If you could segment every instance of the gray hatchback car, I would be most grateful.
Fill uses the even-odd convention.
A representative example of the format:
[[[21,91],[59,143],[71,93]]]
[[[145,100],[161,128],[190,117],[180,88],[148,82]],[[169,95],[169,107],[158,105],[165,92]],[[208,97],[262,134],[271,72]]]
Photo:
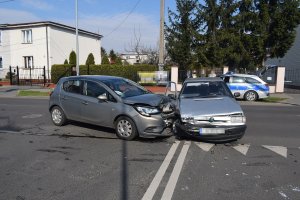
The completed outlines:
[[[72,120],[107,127],[115,128],[117,136],[122,139],[131,140],[138,136],[143,137],[152,137],[172,135],[171,129],[173,109],[168,98],[163,95],[153,94],[141,86],[134,82],[120,77],[106,76],[75,76],[60,79],[56,87],[50,97],[49,105],[49,109],[53,123],[58,126],[64,125],[67,120]]]

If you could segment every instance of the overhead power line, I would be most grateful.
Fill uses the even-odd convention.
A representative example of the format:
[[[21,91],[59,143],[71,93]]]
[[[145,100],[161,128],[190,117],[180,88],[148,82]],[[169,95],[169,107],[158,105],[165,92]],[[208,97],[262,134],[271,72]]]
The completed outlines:
[[[121,23],[116,26],[112,31],[108,33],[105,37],[107,37],[117,30],[127,19],[133,12],[141,1],[142,0],[138,0],[134,6],[126,16],[121,22]]]

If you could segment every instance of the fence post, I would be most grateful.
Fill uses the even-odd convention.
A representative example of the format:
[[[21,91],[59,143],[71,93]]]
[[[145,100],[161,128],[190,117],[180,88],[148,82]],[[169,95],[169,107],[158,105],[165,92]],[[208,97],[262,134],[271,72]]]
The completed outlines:
[[[43,70],[44,84],[44,88],[46,84],[46,73],[45,66],[44,65]]]
[[[12,69],[10,65],[9,68],[9,73],[10,81],[10,85],[12,85]]]
[[[29,67],[30,73],[30,83],[32,87],[32,78],[31,71],[31,67]]]
[[[17,85],[21,85],[19,83],[19,67],[17,65]]]

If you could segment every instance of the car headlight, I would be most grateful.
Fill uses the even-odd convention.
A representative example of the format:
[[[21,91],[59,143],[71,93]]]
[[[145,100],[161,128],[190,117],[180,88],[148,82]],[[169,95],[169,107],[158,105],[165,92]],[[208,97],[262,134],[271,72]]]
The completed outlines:
[[[246,123],[246,117],[243,115],[235,115],[231,116],[231,123]]]
[[[157,108],[149,107],[139,106],[137,106],[135,107],[137,111],[141,114],[145,116],[149,116],[148,117],[152,114],[158,114],[160,112]]]

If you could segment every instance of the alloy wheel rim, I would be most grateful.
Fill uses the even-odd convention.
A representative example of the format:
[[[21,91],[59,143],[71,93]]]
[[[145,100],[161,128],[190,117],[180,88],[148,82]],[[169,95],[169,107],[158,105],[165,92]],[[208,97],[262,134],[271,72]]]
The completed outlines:
[[[247,95],[247,99],[251,101],[255,100],[256,96],[253,92],[249,92]]]
[[[131,136],[133,129],[132,131],[132,126],[130,122],[126,120],[120,120],[118,123],[117,127],[118,131],[119,134],[124,137],[128,137]]]
[[[62,118],[62,114],[58,109],[54,109],[52,113],[52,118],[54,122],[54,123],[59,124],[61,122]]]

